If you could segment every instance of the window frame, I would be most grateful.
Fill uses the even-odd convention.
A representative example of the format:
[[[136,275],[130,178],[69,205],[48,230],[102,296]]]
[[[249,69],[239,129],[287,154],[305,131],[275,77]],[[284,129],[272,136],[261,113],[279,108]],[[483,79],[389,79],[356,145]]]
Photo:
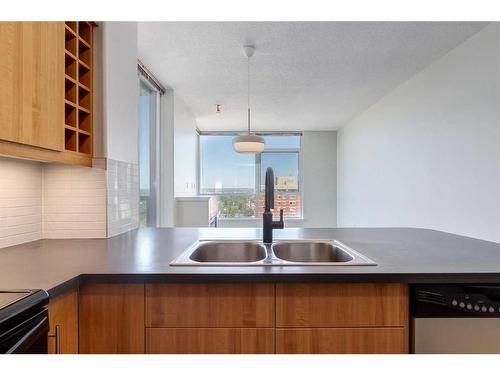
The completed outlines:
[[[160,165],[160,145],[159,147],[160,137],[161,109],[161,100],[162,90],[154,84],[143,74],[141,70],[138,70],[138,89],[141,90],[141,85],[150,90],[149,96],[153,98],[154,108],[150,107],[150,118],[151,118],[149,130],[150,132],[149,147],[150,190],[146,227],[157,227],[159,224],[159,197],[160,191],[159,187]],[[138,140],[139,138],[140,126],[138,126]],[[138,147],[138,154],[140,153],[139,149],[140,145]],[[137,156],[139,161],[140,155]]]
[[[228,218],[222,218],[225,220],[258,220],[258,201],[260,192],[261,180],[261,154],[264,153],[298,153],[298,190],[301,202],[300,207],[301,215],[296,217],[284,217],[288,220],[304,220],[304,205],[303,182],[303,157],[302,153],[303,145],[303,133],[298,131],[296,132],[291,131],[285,132],[280,132],[271,131],[269,132],[256,132],[254,133],[260,136],[299,136],[299,146],[296,148],[265,148],[263,152],[261,153],[255,154],[255,194],[256,204],[254,217]],[[241,132],[227,131],[201,131],[197,129],[197,150],[198,154],[197,177],[197,191],[198,195],[206,196],[215,195],[224,195],[222,194],[211,194],[201,193],[201,157],[202,159],[200,136],[234,136],[241,135]],[[225,195],[237,195],[239,194],[223,194]]]

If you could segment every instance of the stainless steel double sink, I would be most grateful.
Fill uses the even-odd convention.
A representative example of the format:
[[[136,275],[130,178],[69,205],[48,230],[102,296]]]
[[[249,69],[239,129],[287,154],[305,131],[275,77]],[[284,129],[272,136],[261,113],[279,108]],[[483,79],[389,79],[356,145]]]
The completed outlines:
[[[268,245],[256,240],[199,240],[191,246],[178,257],[169,264],[173,266],[307,266],[319,265],[342,266],[365,265],[377,265],[371,259],[357,252],[336,240],[280,240]]]

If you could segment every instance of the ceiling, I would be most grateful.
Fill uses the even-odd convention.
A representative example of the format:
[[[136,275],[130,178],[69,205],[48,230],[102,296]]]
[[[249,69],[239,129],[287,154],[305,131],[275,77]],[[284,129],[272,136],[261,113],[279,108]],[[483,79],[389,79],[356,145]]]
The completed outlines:
[[[485,23],[462,22],[139,22],[139,57],[164,85],[175,90],[176,94],[192,109],[200,130],[244,130],[246,126],[246,68],[246,58],[242,48],[244,44],[255,44],[256,50],[251,62],[251,90],[252,130],[314,130],[337,129],[373,104],[386,94],[485,26]],[[222,114],[216,114],[216,104],[222,104]]]

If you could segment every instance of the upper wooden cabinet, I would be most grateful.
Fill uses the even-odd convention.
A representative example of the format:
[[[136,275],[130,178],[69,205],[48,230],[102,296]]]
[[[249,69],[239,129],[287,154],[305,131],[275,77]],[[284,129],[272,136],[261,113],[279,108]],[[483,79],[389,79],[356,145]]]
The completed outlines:
[[[92,104],[93,98],[92,84],[93,70],[93,22],[0,22],[0,114],[0,155],[26,158],[35,160],[83,165],[90,166],[92,162],[93,120]]]
[[[64,77],[62,73],[64,69],[64,22],[0,22],[0,80],[0,138],[3,140],[59,151],[63,150],[64,135],[61,130],[61,126],[64,120],[64,109],[62,105],[64,98]]]

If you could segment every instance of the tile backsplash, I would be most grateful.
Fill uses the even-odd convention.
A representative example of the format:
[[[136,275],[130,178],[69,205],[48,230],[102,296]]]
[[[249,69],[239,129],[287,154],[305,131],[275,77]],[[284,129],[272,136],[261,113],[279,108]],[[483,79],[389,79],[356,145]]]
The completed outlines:
[[[106,173],[105,169],[48,164],[43,166],[42,238],[106,238]]]
[[[42,190],[41,186],[42,176],[42,169],[39,163],[13,159],[0,158],[0,248],[40,239],[42,238]]]
[[[0,248],[44,238],[104,238],[116,235],[138,227],[139,217],[139,180],[138,165],[107,159],[107,169],[41,163],[0,157]]]
[[[108,159],[107,164],[107,207],[108,229],[108,238],[130,230],[137,228],[139,224],[139,172],[137,164],[129,163]]]

